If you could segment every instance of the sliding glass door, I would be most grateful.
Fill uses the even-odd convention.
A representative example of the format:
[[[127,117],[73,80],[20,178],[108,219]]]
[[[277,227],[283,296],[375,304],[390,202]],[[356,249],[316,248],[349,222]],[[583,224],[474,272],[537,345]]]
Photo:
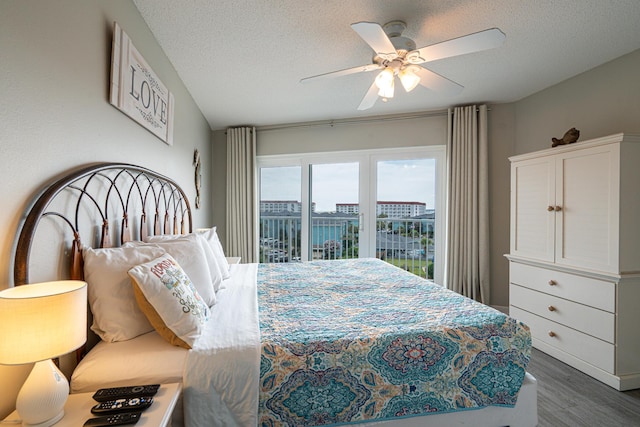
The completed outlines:
[[[260,262],[288,262],[324,259],[342,259],[362,257],[377,257],[416,274],[442,283],[442,219],[444,215],[444,147],[423,148],[313,154],[298,156],[267,156],[258,158],[260,186]]]
[[[436,202],[436,186],[437,166],[435,158],[401,158],[393,159],[376,160],[376,229],[375,234],[376,256],[419,276],[434,279]]]

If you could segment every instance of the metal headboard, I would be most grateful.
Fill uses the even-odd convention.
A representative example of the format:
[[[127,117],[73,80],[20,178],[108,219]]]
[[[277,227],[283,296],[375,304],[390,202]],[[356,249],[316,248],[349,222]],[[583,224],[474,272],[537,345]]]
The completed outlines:
[[[70,279],[82,280],[82,243],[96,247],[111,247],[113,239],[110,227],[120,228],[115,246],[131,240],[142,240],[149,234],[184,234],[192,232],[192,216],[188,198],[182,189],[171,179],[143,167],[120,163],[101,163],[88,166],[72,172],[45,188],[35,200],[22,221],[14,252],[14,285],[29,284],[29,259],[35,234],[41,219],[48,217],[60,222],[72,239],[70,255]],[[87,228],[99,230],[92,239],[98,241],[89,243],[79,235]],[[139,224],[130,224],[138,218]]]

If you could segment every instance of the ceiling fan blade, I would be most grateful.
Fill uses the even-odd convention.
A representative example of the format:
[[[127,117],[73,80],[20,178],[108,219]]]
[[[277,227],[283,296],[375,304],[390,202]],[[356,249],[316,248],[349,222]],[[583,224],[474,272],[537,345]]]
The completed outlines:
[[[414,71],[420,78],[419,84],[431,90],[450,96],[459,94],[464,88],[464,87],[438,74],[423,67],[417,66]]]
[[[365,22],[359,22],[351,24],[352,29],[357,32],[360,37],[380,56],[387,60],[389,56],[393,57],[397,56],[396,50],[389,38],[381,26],[377,23]]]
[[[341,70],[322,74],[301,79],[300,82],[302,83],[306,83],[313,80],[325,78],[330,78],[337,77],[363,72],[367,72],[381,69],[383,67],[375,63]]]
[[[504,42],[506,36],[498,27],[486,30],[434,44],[413,51],[419,54],[414,56],[420,58],[412,59],[412,51],[407,56],[410,62],[417,64],[436,60],[490,49],[498,47]]]
[[[368,90],[357,109],[360,110],[365,110],[371,108],[375,103],[378,97],[378,87],[374,81]]]

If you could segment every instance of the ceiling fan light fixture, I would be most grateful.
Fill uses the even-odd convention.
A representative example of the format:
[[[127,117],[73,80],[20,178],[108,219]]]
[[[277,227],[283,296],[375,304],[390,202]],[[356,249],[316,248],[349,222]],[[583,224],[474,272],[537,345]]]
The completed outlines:
[[[395,74],[392,68],[387,67],[379,73],[375,80],[375,84],[379,89],[378,95],[384,98],[389,98],[393,97],[394,93],[394,86]]]
[[[388,87],[393,85],[394,76],[394,72],[392,68],[387,67],[380,72],[376,78],[375,83],[376,81],[376,86],[380,89],[388,88]]]
[[[399,73],[399,78],[406,92],[410,92],[418,85],[420,81],[420,77],[415,74],[413,66],[409,66],[402,69]]]
[[[381,87],[379,90],[378,95],[384,99],[389,98],[393,98],[394,94],[394,82],[392,79],[387,87]]]

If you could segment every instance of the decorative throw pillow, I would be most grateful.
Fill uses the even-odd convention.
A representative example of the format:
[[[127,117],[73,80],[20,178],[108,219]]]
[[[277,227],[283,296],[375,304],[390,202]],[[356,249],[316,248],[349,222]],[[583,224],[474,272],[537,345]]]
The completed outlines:
[[[94,249],[87,247],[83,247],[84,273],[84,278],[88,285],[88,300],[93,316],[93,322],[91,328],[101,339],[107,342],[115,342],[128,340],[153,330],[151,325],[136,303],[130,279],[127,273],[129,269],[139,264],[152,260],[165,253],[162,248],[151,246],[145,247],[129,247]]]
[[[216,227],[213,227],[209,229],[202,229],[197,231],[197,233],[204,237],[206,242],[208,243],[214,254],[217,262],[220,268],[224,279],[228,279],[230,276],[230,271],[228,263],[222,246],[216,231]]]
[[[136,242],[128,242],[123,246],[139,246],[152,245],[157,246],[163,249],[174,258],[189,277],[203,299],[208,306],[213,306],[216,302],[216,297],[211,275],[202,244],[198,240],[195,235],[177,235],[172,238],[155,240],[148,243]]]
[[[171,344],[190,349],[200,334],[203,327],[210,315],[210,310],[185,272],[171,255],[166,254],[151,261],[132,268],[128,273],[132,280],[134,293],[139,307],[159,334]]]
[[[159,235],[147,237],[146,242],[155,243],[184,238],[193,239],[195,237],[203,250],[207,263],[215,292],[224,287],[222,284],[223,278],[221,268],[218,263],[213,251],[203,236],[199,234],[192,233],[187,235]],[[182,265],[181,261],[176,258],[177,261]],[[185,268],[185,269],[189,276],[189,271]]]

